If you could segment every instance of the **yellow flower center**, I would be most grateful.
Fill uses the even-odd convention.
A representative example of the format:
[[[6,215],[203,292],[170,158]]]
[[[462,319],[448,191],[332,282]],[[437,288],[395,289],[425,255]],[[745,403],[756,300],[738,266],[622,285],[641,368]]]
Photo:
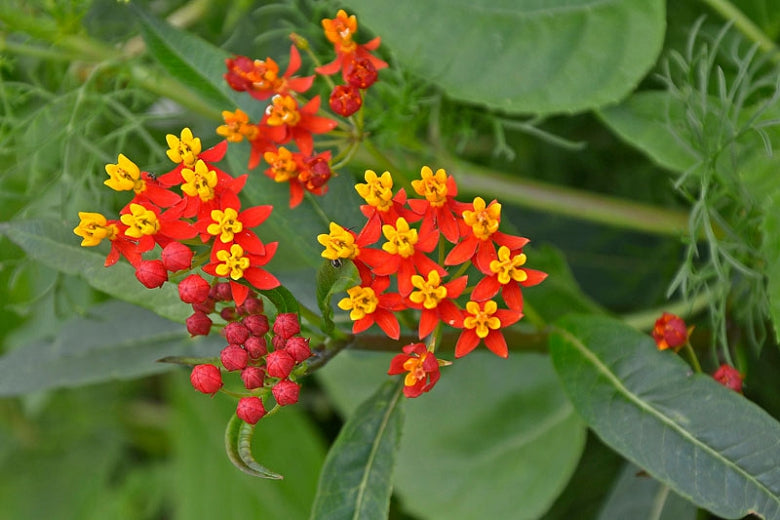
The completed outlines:
[[[355,242],[355,237],[344,228],[335,223],[330,222],[330,234],[320,234],[317,238],[319,243],[325,247],[325,249],[320,256],[330,260],[345,259],[351,259],[356,257],[359,253],[359,249]]]
[[[507,284],[511,279],[520,282],[525,281],[528,276],[524,269],[520,268],[526,263],[526,256],[523,252],[511,258],[511,252],[507,246],[501,246],[498,251],[498,259],[490,262],[489,267],[492,272],[498,275],[498,281],[503,285]]]
[[[293,126],[297,125],[300,120],[301,116],[298,108],[297,103],[293,97],[288,95],[275,95],[272,99],[272,103],[267,107],[266,112],[268,116],[267,123],[270,126],[279,126],[284,125]]]
[[[359,195],[365,200],[367,204],[374,207],[383,212],[389,210],[392,206],[392,202],[393,192],[392,194],[393,181],[390,173],[386,170],[379,178],[373,170],[366,170],[365,175],[366,184],[356,184],[355,188]]]
[[[501,204],[497,202],[492,202],[487,208],[484,200],[480,197],[476,197],[473,202],[474,211],[465,210],[463,213],[463,218],[467,225],[471,227],[474,235],[481,240],[486,240],[494,233],[498,230],[500,220]]]
[[[218,182],[218,178],[215,170],[210,170],[203,160],[198,160],[195,166],[195,171],[188,168],[183,168],[181,172],[182,177],[185,181],[181,187],[182,192],[191,197],[199,197],[204,203],[214,198],[215,194],[215,188]]]
[[[409,224],[403,217],[399,217],[396,222],[396,226],[386,225],[382,225],[382,231],[388,242],[382,245],[382,249],[391,254],[397,254],[404,258],[407,258],[415,253],[414,246],[418,240],[417,230],[410,228]]]
[[[103,182],[105,185],[116,191],[125,191],[134,190],[136,194],[145,191],[145,182],[141,177],[141,172],[137,165],[122,154],[119,154],[117,164],[109,164],[105,165],[105,169],[110,178]]]
[[[121,215],[120,219],[122,223],[129,227],[125,231],[125,235],[134,238],[140,238],[147,235],[153,235],[159,231],[160,225],[157,216],[152,210],[148,209],[141,205],[134,203],[130,205],[130,213]]]
[[[409,372],[405,377],[404,382],[405,386],[414,386],[418,381],[422,380],[426,377],[426,373],[423,367],[423,365],[428,355],[427,352],[418,357],[411,357],[403,363],[403,369]]]
[[[501,324],[499,317],[492,316],[497,310],[497,304],[492,300],[488,300],[482,308],[478,302],[470,301],[466,304],[466,311],[471,315],[464,318],[464,328],[469,329],[474,329],[479,338],[486,338],[491,329],[495,330],[500,328]]]
[[[250,262],[249,258],[245,257],[243,248],[238,244],[233,244],[229,250],[221,250],[216,253],[217,259],[222,263],[216,266],[215,271],[219,276],[228,276],[234,280],[238,280],[243,277],[244,271],[250,267]]]
[[[225,137],[230,142],[240,142],[245,138],[251,141],[257,137],[258,129],[255,125],[249,124],[249,116],[239,108],[233,113],[224,110],[222,114],[225,124],[218,127],[216,131],[218,135]]]
[[[280,147],[277,152],[268,151],[264,153],[264,159],[269,164],[270,168],[274,174],[274,180],[277,182],[285,182],[297,177],[298,173],[298,166],[293,157],[292,152],[284,147]]]
[[[350,53],[354,51],[357,45],[352,39],[357,30],[357,20],[355,15],[348,16],[344,10],[339,10],[335,19],[323,19],[322,23],[325,33],[326,38],[344,53]]]
[[[412,181],[412,186],[417,194],[426,198],[433,207],[441,207],[446,203],[446,199],[448,192],[446,183],[447,179],[447,175],[445,169],[438,169],[434,175],[430,167],[424,166],[421,170],[422,180],[416,180]]]
[[[438,272],[433,270],[429,272],[427,280],[418,274],[411,277],[411,284],[419,290],[410,293],[409,299],[416,304],[422,304],[425,309],[432,309],[436,308],[441,300],[447,297],[447,288],[441,285],[441,278]]]
[[[214,222],[207,227],[207,232],[214,236],[219,235],[220,242],[227,243],[233,241],[235,234],[241,232],[243,228],[243,223],[238,218],[238,212],[232,208],[226,208],[224,212],[220,210],[211,210],[211,217]]]
[[[278,76],[279,69],[278,64],[269,56],[266,60],[261,60],[257,59],[253,61],[254,69],[250,72],[246,73],[242,71],[238,71],[241,76],[251,81],[252,85],[255,90],[275,90],[282,80]]]
[[[354,321],[360,320],[367,315],[375,312],[378,304],[378,299],[373,289],[369,287],[354,286],[347,291],[348,297],[344,298],[338,302],[338,307],[344,310],[350,310],[350,318]]]
[[[81,247],[87,247],[96,246],[104,239],[114,240],[118,232],[118,227],[114,224],[107,224],[107,220],[102,214],[87,212],[79,212],[80,224],[74,229],[74,233],[82,238]]]
[[[173,134],[166,135],[166,141],[170,148],[165,152],[170,160],[177,164],[182,163],[188,167],[192,167],[195,163],[199,154],[201,153],[201,142],[199,138],[194,138],[190,128],[184,128],[179,139]]]

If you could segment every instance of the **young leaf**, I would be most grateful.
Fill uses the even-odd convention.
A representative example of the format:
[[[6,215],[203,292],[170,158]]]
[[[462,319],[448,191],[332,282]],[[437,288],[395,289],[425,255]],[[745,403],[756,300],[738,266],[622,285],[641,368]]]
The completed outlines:
[[[228,423],[225,434],[225,446],[229,460],[239,469],[245,473],[258,477],[277,480],[283,478],[282,476],[269,470],[261,465],[255,460],[251,450],[251,441],[255,425],[250,425],[242,420],[235,413]]]
[[[317,273],[317,300],[323,319],[323,332],[328,334],[334,329],[333,314],[333,310],[331,306],[331,299],[334,294],[345,292],[349,288],[360,283],[356,267],[352,261],[340,261],[336,263],[325,259]]]
[[[755,404],[703,374],[693,374],[687,364],[669,352],[658,351],[652,339],[614,319],[594,316],[575,315],[562,319],[550,340],[550,349],[555,367],[573,404],[588,424],[607,444],[682,496],[722,517],[735,519],[754,512],[768,519],[780,519],[780,424]]]
[[[311,515],[311,520],[346,519],[387,519],[392,489],[392,478],[396,452],[399,446],[404,414],[400,406],[402,386],[396,381],[387,381],[367,400],[360,405],[343,427],[326,458]]]

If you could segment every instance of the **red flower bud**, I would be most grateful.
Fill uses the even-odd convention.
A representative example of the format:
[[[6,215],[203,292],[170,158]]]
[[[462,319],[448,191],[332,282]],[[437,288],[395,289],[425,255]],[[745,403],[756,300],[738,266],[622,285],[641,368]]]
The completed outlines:
[[[351,85],[337,85],[333,90],[329,98],[329,106],[333,112],[344,117],[349,117],[360,109],[362,105],[362,97],[358,88]]]
[[[253,425],[257,423],[266,413],[262,400],[258,397],[244,397],[239,400],[237,407],[237,416],[246,422]]]
[[[660,318],[655,323],[652,335],[658,346],[658,350],[664,350],[670,348],[677,350],[688,342],[688,332],[685,322],[679,317],[673,314],[664,312]]]
[[[240,315],[249,315],[262,314],[264,309],[264,305],[261,299],[249,296],[240,306],[236,307]]]
[[[721,384],[726,387],[739,393],[742,393],[742,376],[736,369],[726,364],[722,364],[715,372],[712,377]]]
[[[258,359],[267,354],[267,342],[265,338],[260,336],[250,336],[244,343],[244,349],[248,352],[250,359]]]
[[[192,307],[194,311],[199,311],[208,314],[212,313],[215,309],[215,300],[209,297],[202,303],[193,303]]]
[[[281,336],[276,335],[272,337],[272,342],[273,350],[281,350],[285,349],[287,341],[286,339]]]
[[[332,176],[332,172],[327,160],[323,157],[318,156],[306,162],[306,167],[303,172],[299,176],[299,181],[305,184],[306,188],[310,191],[315,190],[325,185]]]
[[[233,299],[232,294],[232,290],[229,283],[225,282],[221,282],[214,285],[211,289],[210,296],[217,301],[230,301]]]
[[[229,322],[235,320],[238,316],[238,314],[235,307],[225,307],[220,311],[220,315],[224,320]]]
[[[191,274],[179,283],[178,289],[180,297],[183,302],[193,304],[206,302],[210,291],[210,285],[204,278],[197,274]]]
[[[240,322],[232,322],[227,324],[223,330],[223,334],[228,342],[231,344],[243,344],[250,335],[249,329]]]
[[[282,337],[286,339],[292,337],[300,332],[300,326],[297,314],[295,313],[279,313],[276,317],[273,327],[274,334]]]
[[[260,314],[252,314],[244,318],[242,322],[252,335],[257,336],[264,336],[270,329],[267,316]]]
[[[309,358],[312,354],[309,345],[309,339],[299,336],[295,336],[287,340],[285,347],[285,350],[295,359],[296,363],[300,363]]]
[[[265,368],[249,366],[241,370],[241,378],[245,387],[249,390],[262,387],[264,383],[265,373]]]
[[[295,365],[295,360],[289,353],[283,350],[280,350],[269,353],[266,358],[267,372],[269,376],[282,379],[287,378]]]
[[[221,361],[226,370],[230,371],[241,370],[247,366],[249,354],[241,346],[234,344],[230,344],[221,351],[220,358]]]
[[[164,267],[169,271],[174,272],[186,269],[190,269],[193,256],[193,252],[190,248],[179,242],[174,241],[166,245],[163,249],[161,257]]]
[[[276,401],[279,406],[284,406],[294,404],[298,401],[300,389],[299,385],[287,379],[283,379],[276,383],[272,388],[272,392]]]
[[[376,68],[372,62],[366,58],[358,58],[351,61],[346,68],[346,79],[349,84],[357,88],[364,89],[368,88],[377,81],[378,75]]]
[[[220,369],[215,366],[210,364],[202,364],[194,366],[190,377],[192,386],[197,390],[205,394],[214,395],[223,385]]]
[[[201,335],[205,336],[209,334],[212,324],[212,320],[204,313],[196,310],[186,321],[186,326],[189,333],[193,336]]]
[[[150,261],[141,261],[136,270],[136,278],[146,287],[151,289],[161,287],[168,279],[168,274],[163,264],[160,260],[152,260]]]

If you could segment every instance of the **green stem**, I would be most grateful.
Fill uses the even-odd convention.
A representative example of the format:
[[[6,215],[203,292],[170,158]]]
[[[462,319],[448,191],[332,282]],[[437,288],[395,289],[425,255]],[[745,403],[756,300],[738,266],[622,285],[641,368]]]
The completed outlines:
[[[687,341],[684,347],[685,350],[694,369],[695,373],[702,373],[702,369],[699,362],[697,357],[689,341]]]
[[[773,40],[768,37],[757,25],[728,0],[703,0],[706,4],[726,19],[733,22],[734,26],[748,38],[757,44],[763,52],[770,53],[773,60],[780,61],[780,54]]]

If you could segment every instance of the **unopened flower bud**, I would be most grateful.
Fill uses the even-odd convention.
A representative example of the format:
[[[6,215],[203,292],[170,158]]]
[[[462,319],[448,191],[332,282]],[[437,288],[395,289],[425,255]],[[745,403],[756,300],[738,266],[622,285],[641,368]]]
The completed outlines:
[[[742,393],[742,376],[736,369],[727,364],[722,364],[715,372],[712,377],[721,384],[726,387],[739,393]]]
[[[318,156],[307,161],[306,164],[305,175],[300,175],[299,180],[305,183],[307,189],[312,190],[319,188],[325,185],[332,176],[332,171],[328,162],[324,157]]]
[[[205,302],[208,298],[210,290],[210,284],[201,276],[197,274],[193,274],[188,276],[179,283],[178,289],[180,298],[183,302],[193,304]]]
[[[272,377],[283,379],[288,377],[295,365],[295,360],[289,353],[284,350],[278,350],[268,354],[266,358],[267,374]]]
[[[232,290],[229,283],[225,282],[221,282],[214,285],[211,290],[210,296],[217,301],[228,301],[232,300]]]
[[[220,369],[212,364],[201,364],[193,367],[190,378],[193,387],[200,392],[211,395],[215,394],[223,385]]]
[[[273,349],[274,350],[281,350],[285,349],[287,341],[284,337],[276,335],[275,335],[271,338]]]
[[[378,77],[377,69],[370,60],[366,58],[358,58],[351,61],[346,68],[346,79],[349,84],[360,89],[366,89],[375,83]]]
[[[136,270],[136,278],[146,287],[151,289],[161,287],[168,279],[168,274],[163,264],[160,260],[151,260],[149,261],[141,261]]]
[[[264,383],[265,373],[265,368],[248,366],[241,371],[241,378],[245,387],[249,390],[262,387]]]
[[[270,330],[269,322],[267,316],[260,314],[253,314],[243,318],[242,322],[252,335],[257,336],[263,336]]]
[[[670,348],[678,350],[687,343],[689,332],[683,319],[673,314],[664,312],[660,318],[655,323],[652,335],[656,342],[659,350],[664,350]]]
[[[262,300],[258,298],[249,296],[239,307],[238,305],[237,310],[240,314],[245,316],[249,315],[262,314],[264,309],[264,305]]]
[[[235,344],[230,344],[223,349],[220,354],[220,360],[227,371],[243,370],[247,365],[248,361],[248,352],[240,346]]]
[[[199,311],[208,314],[214,312],[215,308],[215,301],[209,296],[204,302],[200,303],[193,303],[192,307],[194,311]]]
[[[229,322],[234,320],[239,317],[235,307],[225,307],[220,311],[220,315],[224,320]]]
[[[299,397],[300,387],[298,384],[287,379],[284,379],[277,382],[272,388],[272,392],[276,401],[279,406],[284,406],[297,403]]]
[[[273,333],[286,339],[292,337],[300,332],[300,324],[296,313],[281,313],[276,316],[273,327]]]
[[[249,336],[250,332],[248,328],[240,322],[232,322],[227,324],[223,330],[223,333],[229,344],[243,344]]]
[[[352,115],[360,109],[362,105],[362,97],[360,91],[357,87],[350,85],[337,85],[333,90],[329,98],[329,106],[333,112],[347,118]]]
[[[311,351],[309,345],[309,339],[299,336],[295,336],[287,340],[285,347],[285,350],[295,359],[296,363],[300,363],[307,359],[311,356]]]
[[[244,343],[244,349],[248,352],[250,359],[258,359],[267,354],[267,342],[265,338],[260,336],[250,336]]]
[[[161,257],[165,268],[169,271],[174,272],[186,269],[190,269],[192,263],[193,251],[182,243],[173,241],[166,245],[163,249]]]
[[[212,325],[212,321],[204,312],[196,311],[186,321],[186,326],[189,333],[193,336],[201,335],[205,336],[209,334]]]
[[[257,423],[266,413],[262,400],[258,397],[244,397],[239,400],[237,407],[237,416],[246,422],[253,425]]]

